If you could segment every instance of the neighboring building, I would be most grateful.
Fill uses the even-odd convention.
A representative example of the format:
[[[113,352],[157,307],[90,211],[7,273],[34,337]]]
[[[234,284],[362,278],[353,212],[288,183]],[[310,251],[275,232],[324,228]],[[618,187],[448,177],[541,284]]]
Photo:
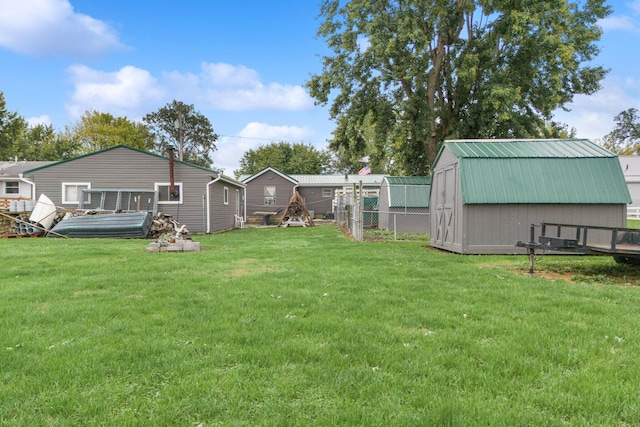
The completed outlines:
[[[0,198],[16,198],[35,199],[36,197],[32,184],[22,178],[23,171],[47,165],[54,162],[38,161],[11,161],[7,162],[0,162]]]
[[[244,199],[245,187],[242,183],[219,172],[177,160],[173,160],[173,185],[176,192],[171,194],[170,158],[120,145],[79,157],[26,170],[23,175],[25,180],[33,185],[38,194],[45,194],[58,206],[74,209],[79,206],[80,198],[84,195],[83,206],[96,206],[99,190],[103,190],[103,199],[115,194],[121,200],[123,194],[134,200],[133,209],[152,210],[151,206],[187,226],[191,233],[211,233],[232,229],[236,223],[235,215],[244,215]],[[154,194],[156,199],[151,201],[149,194]],[[133,208],[130,200],[126,207]]]
[[[337,191],[351,191],[354,185],[358,185],[361,181],[364,189],[378,191],[384,175],[359,175],[355,174],[341,175],[311,175],[297,174],[287,175],[271,167],[268,167],[253,175],[240,177],[240,181],[247,186],[247,215],[263,212],[282,212],[288,205],[294,191],[298,192],[305,202],[305,206],[314,217],[319,218],[333,212],[333,202]]]
[[[429,233],[430,226],[429,215],[429,201],[431,186],[431,178],[415,176],[385,176],[382,181],[378,201],[378,228],[399,233]]]
[[[619,156],[619,160],[621,165],[625,180],[627,184],[632,200],[630,207],[636,208],[640,208],[640,156]]]
[[[430,224],[430,241],[432,246],[459,253],[478,254],[500,254],[525,253],[527,249],[514,247],[517,240],[529,241],[531,225],[547,222],[613,227],[626,227],[626,208],[631,199],[617,156],[585,138],[562,140],[461,140],[444,142],[434,163],[432,189],[430,200],[431,219]],[[590,242],[599,237],[590,235]]]

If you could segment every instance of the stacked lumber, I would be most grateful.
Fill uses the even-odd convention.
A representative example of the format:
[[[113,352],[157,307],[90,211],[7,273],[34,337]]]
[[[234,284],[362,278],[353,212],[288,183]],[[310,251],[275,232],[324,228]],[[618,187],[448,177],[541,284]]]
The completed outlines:
[[[285,227],[292,225],[310,226],[314,226],[313,221],[306,207],[304,200],[296,190],[289,201],[289,203],[280,220],[278,225]]]
[[[151,238],[156,239],[164,235],[173,235],[174,237],[179,239],[184,238],[188,235],[189,231],[187,230],[185,225],[180,225],[177,221],[173,220],[172,216],[163,214],[162,212],[158,212],[154,217],[148,235],[147,233],[147,238]]]

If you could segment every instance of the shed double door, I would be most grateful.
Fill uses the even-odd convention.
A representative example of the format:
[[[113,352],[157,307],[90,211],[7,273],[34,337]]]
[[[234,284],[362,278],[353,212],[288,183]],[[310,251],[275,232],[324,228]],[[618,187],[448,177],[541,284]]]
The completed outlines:
[[[455,223],[454,218],[455,196],[455,164],[448,167],[438,170],[435,177],[436,185],[436,231],[435,242],[440,245],[452,244],[454,240]]]

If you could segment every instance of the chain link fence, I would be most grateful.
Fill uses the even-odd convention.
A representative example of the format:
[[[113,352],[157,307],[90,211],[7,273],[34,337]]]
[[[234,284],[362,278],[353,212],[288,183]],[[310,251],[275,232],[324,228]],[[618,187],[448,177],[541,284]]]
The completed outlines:
[[[387,207],[380,203],[380,195],[357,191],[337,195],[334,204],[334,210],[336,225],[344,229],[357,241],[382,241],[386,240],[399,241],[429,241],[430,214],[428,208],[415,206],[416,203],[406,203],[406,206]]]

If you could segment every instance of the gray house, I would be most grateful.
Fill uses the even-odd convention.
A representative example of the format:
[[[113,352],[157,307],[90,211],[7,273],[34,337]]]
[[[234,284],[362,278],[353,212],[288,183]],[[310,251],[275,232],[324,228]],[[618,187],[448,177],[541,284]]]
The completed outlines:
[[[187,226],[191,233],[212,233],[232,229],[236,223],[235,215],[244,215],[244,199],[245,185],[216,171],[125,146],[120,145],[79,157],[34,168],[23,172],[24,179],[33,186],[37,194],[46,194],[57,206],[74,209],[80,206],[95,207],[106,201],[112,209],[116,201],[129,209],[138,210],[160,211],[166,215],[171,215],[176,221]]]
[[[287,175],[271,167],[267,167],[256,174],[240,177],[241,182],[247,186],[247,214],[252,215],[270,211],[274,212],[284,210],[296,189],[305,202],[306,207],[312,215],[317,218],[333,211],[333,202],[337,191],[352,189],[354,184],[359,185],[361,180],[364,188],[370,190],[378,191],[384,175],[359,175],[355,174],[341,175],[315,175],[297,174]]]
[[[378,228],[399,233],[428,233],[430,228],[429,213],[429,200],[431,188],[431,178],[414,176],[385,176],[382,181],[378,201]]]
[[[619,159],[622,169],[632,200],[630,207],[634,208],[637,212],[640,208],[640,156],[619,156]]]
[[[25,200],[33,200],[38,197],[35,193],[33,184],[23,178],[23,172],[27,170],[47,165],[54,162],[40,161],[15,161],[0,162],[0,209],[9,209],[9,205],[10,201]]]
[[[626,223],[626,208],[631,199],[617,156],[586,139],[568,139],[564,140],[469,140],[445,141],[433,165],[433,178],[430,202],[431,217],[430,226],[430,241],[432,246],[458,253],[473,254],[500,254],[525,253],[526,249],[514,247],[517,240],[528,241],[532,224],[547,222],[614,227],[624,227]]]

